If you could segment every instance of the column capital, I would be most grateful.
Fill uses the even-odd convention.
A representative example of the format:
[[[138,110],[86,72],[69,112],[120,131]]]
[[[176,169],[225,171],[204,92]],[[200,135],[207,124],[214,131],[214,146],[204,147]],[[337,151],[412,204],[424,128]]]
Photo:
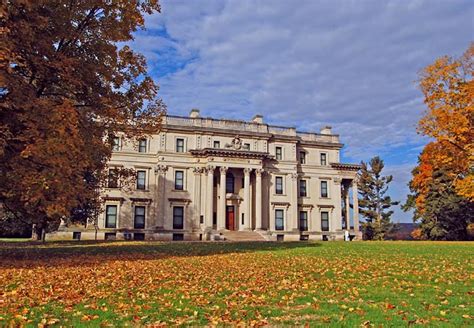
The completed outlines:
[[[296,173],[291,173],[291,178],[295,180],[298,179],[299,175],[299,174],[295,172]]]
[[[333,180],[335,184],[341,184],[342,180],[340,177],[335,177]]]
[[[226,175],[228,168],[223,166],[224,167],[220,167],[220,174],[222,175]]]
[[[262,168],[259,168],[255,170],[256,174],[257,177],[261,177],[265,172],[266,171]]]
[[[166,165],[160,164],[156,166],[154,171],[156,172],[154,173],[161,174],[165,174],[168,169],[168,167]]]
[[[200,174],[204,172],[204,168],[202,167],[195,167],[194,166],[193,171],[195,174]]]
[[[250,175],[250,173],[251,173],[253,169],[249,168],[244,168],[243,170],[245,175],[248,176],[246,175]]]
[[[209,174],[213,174],[215,169],[215,166],[210,165],[206,167],[206,172]]]
[[[352,181],[352,185],[357,187],[359,180],[359,176],[356,176]]]

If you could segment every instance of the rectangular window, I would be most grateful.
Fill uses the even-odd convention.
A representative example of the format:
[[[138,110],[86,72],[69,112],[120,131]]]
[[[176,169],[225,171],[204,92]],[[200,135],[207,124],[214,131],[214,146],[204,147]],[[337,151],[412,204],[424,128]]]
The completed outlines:
[[[300,192],[300,197],[306,197],[307,195],[307,181],[305,180],[300,180],[300,184],[299,185],[300,189],[299,192],[300,190],[299,194]]]
[[[228,173],[226,176],[226,193],[234,193],[235,188],[234,187],[235,183],[235,179],[233,174],[232,173]]]
[[[175,171],[175,190],[184,190],[184,172],[182,171]]]
[[[80,240],[81,238],[81,232],[73,232],[73,240]]]
[[[135,206],[134,215],[134,228],[137,229],[144,229],[145,227],[145,207],[143,206]]]
[[[275,193],[278,194],[283,194],[283,177],[276,177],[275,180]]]
[[[176,206],[174,207],[173,208],[173,229],[183,229],[184,225],[184,207],[180,206]]]
[[[118,188],[118,173],[117,169],[109,169],[108,176],[107,188]]]
[[[145,153],[147,150],[147,140],[145,139],[141,139],[139,140],[138,151],[141,153]]]
[[[275,151],[276,160],[282,160],[282,147],[277,147],[276,146]]]
[[[184,139],[180,138],[179,138],[177,139],[176,140],[176,152],[183,153],[184,151]]]
[[[320,163],[322,166],[326,166],[327,164],[327,154],[325,153],[321,153],[320,156]]]
[[[300,164],[306,164],[306,152],[302,152],[304,151],[300,152]]]
[[[324,231],[329,231],[329,213],[327,212],[321,212],[321,230]]]
[[[107,205],[106,208],[106,215],[105,228],[116,228],[117,220],[117,206],[115,205]]]
[[[328,182],[326,181],[321,181],[321,197],[323,198],[327,198],[328,196]]]
[[[112,150],[115,151],[119,151],[120,149],[120,137],[114,137],[112,141]]]
[[[300,221],[299,223],[300,231],[308,231],[308,215],[307,211],[300,211],[299,213],[299,217]]]
[[[244,148],[246,150],[250,150],[250,143],[244,143],[243,149]]]
[[[276,209],[275,212],[275,229],[278,230],[284,230],[284,210],[280,209]]]
[[[213,143],[214,147],[212,148],[220,148],[220,141],[214,141]]]
[[[138,171],[137,172],[137,189],[141,190],[145,190],[146,188],[146,171],[140,170]]]

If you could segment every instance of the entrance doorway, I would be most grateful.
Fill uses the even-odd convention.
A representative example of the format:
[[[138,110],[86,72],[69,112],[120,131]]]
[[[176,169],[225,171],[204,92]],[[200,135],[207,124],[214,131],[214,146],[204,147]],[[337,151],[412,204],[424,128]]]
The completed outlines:
[[[235,230],[235,209],[233,205],[229,205],[227,206],[226,207],[226,229],[231,230]]]

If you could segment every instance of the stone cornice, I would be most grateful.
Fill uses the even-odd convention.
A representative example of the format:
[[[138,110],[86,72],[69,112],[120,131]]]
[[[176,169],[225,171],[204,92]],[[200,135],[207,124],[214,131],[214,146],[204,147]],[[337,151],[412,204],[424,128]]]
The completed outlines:
[[[357,171],[361,169],[363,167],[359,164],[340,163],[330,163],[331,167],[338,170],[345,171]]]
[[[207,157],[211,156],[216,157],[232,157],[237,158],[258,159],[262,160],[267,159],[272,159],[273,156],[266,152],[261,152],[242,150],[227,149],[209,148],[200,149],[190,150],[191,154],[196,157]]]

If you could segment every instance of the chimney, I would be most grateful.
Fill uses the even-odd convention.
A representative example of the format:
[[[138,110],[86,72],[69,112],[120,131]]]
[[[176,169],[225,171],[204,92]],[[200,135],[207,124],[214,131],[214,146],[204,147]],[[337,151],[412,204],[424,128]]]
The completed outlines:
[[[331,135],[332,133],[332,129],[331,131],[332,127],[330,126],[326,126],[322,128],[320,132],[320,134],[327,135]]]
[[[263,116],[258,114],[254,116],[251,121],[255,123],[262,124],[263,124]]]
[[[199,109],[195,109],[195,108],[191,110],[189,116],[191,118],[199,118],[200,116],[200,111]]]

